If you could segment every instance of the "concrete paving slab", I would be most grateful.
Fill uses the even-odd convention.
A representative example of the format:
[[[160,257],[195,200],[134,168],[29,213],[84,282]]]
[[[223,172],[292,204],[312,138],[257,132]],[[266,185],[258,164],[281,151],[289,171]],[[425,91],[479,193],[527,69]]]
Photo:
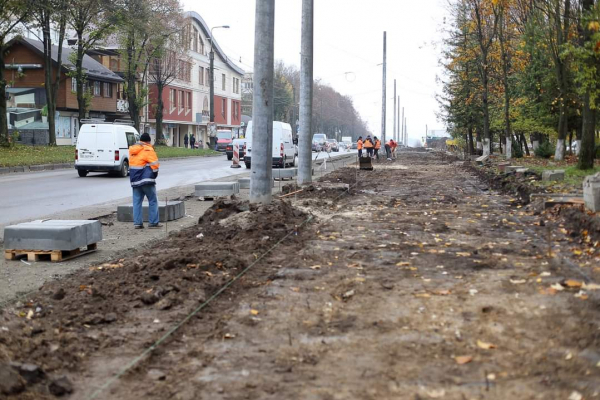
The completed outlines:
[[[545,181],[563,181],[565,176],[565,170],[547,170],[542,172],[542,180]]]
[[[240,189],[249,189],[250,187],[250,182],[251,178],[241,178],[237,180],[240,186]],[[273,184],[272,187],[275,187],[275,183],[273,180]]]
[[[584,179],[583,186],[583,197],[585,205],[588,209],[594,212],[600,212],[600,173],[596,173],[598,174],[588,176]]]
[[[273,179],[289,179],[293,178],[297,176],[298,172],[297,168],[289,168],[285,169],[273,169],[272,171],[273,175]]]
[[[7,226],[4,230],[4,246],[5,250],[60,250],[69,251],[102,241],[102,226],[99,221],[81,220],[39,220],[10,226]]]
[[[525,168],[522,166],[516,166],[510,165],[505,167],[505,172],[509,173],[511,172],[515,172],[519,169]]]
[[[164,201],[159,201],[159,221],[164,222],[176,220],[185,217],[185,205],[183,201],[168,201],[168,204]],[[128,204],[126,205],[121,205],[117,207],[117,220],[120,222],[133,222],[133,204]],[[143,222],[149,222],[149,203],[143,202],[142,208]]]
[[[240,185],[238,182],[209,182],[205,183],[195,184],[195,196],[198,197],[212,198],[219,197],[228,196],[239,193]]]

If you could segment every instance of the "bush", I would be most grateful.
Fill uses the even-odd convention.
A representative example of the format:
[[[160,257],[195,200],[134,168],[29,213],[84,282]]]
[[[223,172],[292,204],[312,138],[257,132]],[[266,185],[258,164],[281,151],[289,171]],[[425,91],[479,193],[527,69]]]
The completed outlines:
[[[539,145],[537,149],[535,149],[535,154],[537,157],[544,158],[548,158],[552,157],[555,153],[555,148],[550,141],[545,141]]]
[[[521,147],[517,141],[513,138],[511,147],[512,155],[513,158],[523,158],[523,152]]]

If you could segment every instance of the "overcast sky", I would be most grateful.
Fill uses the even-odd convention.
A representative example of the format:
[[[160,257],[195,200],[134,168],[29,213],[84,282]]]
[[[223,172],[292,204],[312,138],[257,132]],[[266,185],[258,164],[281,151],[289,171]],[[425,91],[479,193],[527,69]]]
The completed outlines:
[[[396,78],[398,91],[408,124],[409,142],[423,138],[426,124],[431,129],[443,129],[443,124],[435,118],[438,107],[435,96],[441,89],[435,78],[441,73],[438,65],[442,25],[446,9],[446,0],[315,0],[315,56],[314,72],[315,78],[329,84],[341,93],[352,97],[356,108],[369,125],[375,135],[381,134],[382,71],[383,43],[383,31],[387,31],[388,72],[387,76],[388,108],[387,128],[388,138],[393,129],[393,83]],[[220,29],[214,31],[215,39],[223,48],[229,57],[246,70],[253,70],[255,0],[220,0],[216,2],[193,0],[183,0],[185,10],[197,11],[210,26],[231,25],[231,30]],[[276,0],[275,47],[275,59],[300,67],[301,0]]]

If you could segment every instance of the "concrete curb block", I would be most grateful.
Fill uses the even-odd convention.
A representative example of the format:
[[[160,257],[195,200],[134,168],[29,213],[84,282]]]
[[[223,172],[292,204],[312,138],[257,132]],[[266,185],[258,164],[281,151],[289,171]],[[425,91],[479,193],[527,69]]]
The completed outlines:
[[[0,168],[0,175],[5,174],[13,173],[32,172],[51,170],[67,169],[74,168],[74,163],[61,163],[57,164],[44,164],[38,165],[24,166],[4,167]]]

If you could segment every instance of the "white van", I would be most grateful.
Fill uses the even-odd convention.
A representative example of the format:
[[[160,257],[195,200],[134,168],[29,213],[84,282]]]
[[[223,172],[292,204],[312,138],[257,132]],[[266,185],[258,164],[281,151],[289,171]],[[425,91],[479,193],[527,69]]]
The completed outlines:
[[[284,168],[289,165],[290,166],[295,167],[297,163],[297,156],[296,147],[293,141],[292,131],[291,126],[287,123],[277,121],[273,121],[273,136],[272,159],[272,165]],[[252,145],[253,121],[250,121],[247,127],[245,136],[246,140],[246,151],[244,160],[247,169],[251,169]]]
[[[139,139],[139,134],[133,126],[125,124],[123,121],[112,123],[107,123],[102,121],[88,120],[82,120],[82,125],[77,139],[75,161],[75,167],[80,177],[85,177],[90,172],[114,172],[125,178],[129,173],[129,146],[134,145]]]

